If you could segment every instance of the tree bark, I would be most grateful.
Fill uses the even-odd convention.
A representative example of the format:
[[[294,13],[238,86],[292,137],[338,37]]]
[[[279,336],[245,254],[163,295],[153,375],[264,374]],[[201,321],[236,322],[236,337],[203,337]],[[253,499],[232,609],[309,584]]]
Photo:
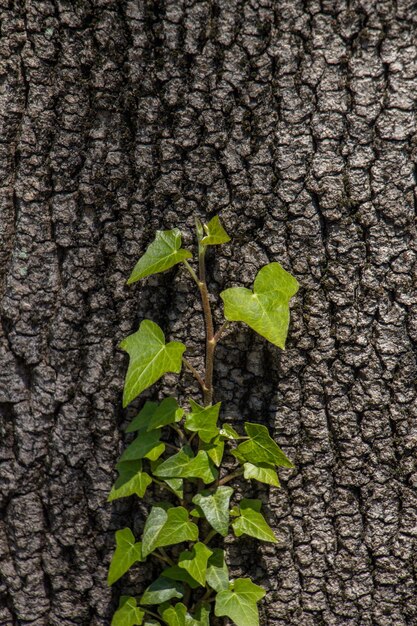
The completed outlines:
[[[417,625],[415,558],[417,533],[416,402],[416,172],[417,14],[412,0],[164,0],[0,0],[1,24],[0,59],[1,171],[0,240],[0,626],[108,626],[123,582],[113,595],[105,581],[116,530],[133,522],[138,533],[145,511],[137,502],[105,503],[123,441],[121,395],[127,360],[116,346],[145,316],[162,325],[169,337],[185,341],[196,366],[203,356],[203,324],[195,287],[187,275],[174,270],[129,288],[124,281],[158,228],[178,227],[190,234],[195,214],[203,219],[219,211],[234,240],[208,260],[211,290],[250,284],[259,265],[277,260],[297,276],[302,288],[294,300],[288,349],[283,353],[241,326],[229,332],[217,351],[215,391],[228,416],[267,423],[297,469],[281,472],[282,490],[251,489],[265,501],[267,514],[281,541],[276,547],[249,543],[229,546],[234,575],[248,573],[269,592],[260,612],[262,626]],[[141,570],[129,583],[138,590],[148,573]],[[158,390],[171,393],[177,380],[170,376]],[[180,380],[184,393],[194,385],[185,373]]]

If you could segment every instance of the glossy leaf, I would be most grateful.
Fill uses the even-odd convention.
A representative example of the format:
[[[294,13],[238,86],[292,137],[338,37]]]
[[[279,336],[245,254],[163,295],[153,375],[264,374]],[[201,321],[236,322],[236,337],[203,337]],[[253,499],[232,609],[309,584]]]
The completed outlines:
[[[167,372],[180,373],[182,365],[182,356],[185,350],[184,343],[172,341],[166,344],[164,333],[158,325],[148,319],[141,322],[138,331],[129,336],[120,343],[120,348],[126,351],[130,357],[128,370],[126,375],[123,398],[123,406],[125,407],[136,398],[139,394],[158,380]]]
[[[203,491],[193,497],[192,502],[199,506],[202,510],[209,524],[220,534],[225,537],[228,533],[229,523],[229,504],[233,491],[231,487],[219,486],[215,492]]]
[[[140,607],[137,607],[137,602],[135,598],[126,596],[121,596],[119,607],[116,611],[111,622],[111,626],[138,626],[142,625],[145,613]]]
[[[200,478],[206,484],[214,481],[217,477],[218,473],[205,451],[201,451],[194,457],[192,450],[189,446],[185,446],[178,453],[170,457],[154,470],[154,476],[162,478]]]
[[[188,511],[182,507],[173,507],[153,506],[145,524],[142,539],[142,552],[144,557],[151,553],[155,548],[181,543],[185,541],[196,541],[198,537],[198,528],[194,523],[190,521]]]
[[[179,263],[192,256],[190,252],[181,248],[181,234],[179,229],[175,228],[171,230],[161,231],[157,231],[154,241],[148,247],[145,253],[139,260],[135,266],[126,284],[131,284],[147,276],[162,272],[169,269]]]
[[[229,589],[229,575],[228,568],[225,561],[224,554],[224,550],[214,547],[212,556],[209,558],[207,566],[207,573],[206,578],[208,585],[218,592]]]
[[[208,456],[218,468],[220,466],[223,458],[224,450],[224,443],[223,439],[219,436],[215,437],[211,442],[207,443],[200,441],[200,449],[206,452]]]
[[[280,487],[280,483],[276,472],[274,468],[274,465],[265,463],[252,464],[252,463],[247,462],[243,464],[244,472],[244,478],[256,480],[263,483],[271,485],[271,486]]]
[[[239,504],[240,516],[235,519],[232,523],[233,529],[236,537],[246,534],[263,541],[275,543],[278,541],[270,527],[263,516],[260,512],[261,504],[259,501],[250,499],[243,499]]]
[[[129,527],[121,530],[116,531],[115,535],[116,541],[116,549],[113,555],[108,574],[108,585],[111,585],[127,572],[132,565],[139,561],[143,561],[145,557],[142,552],[142,546],[141,542],[136,542],[133,534]]]
[[[125,432],[128,433],[135,432],[141,430],[146,430],[150,419],[153,414],[158,406],[157,402],[150,401],[146,401],[144,405],[137,415],[133,419],[125,429]]]
[[[238,440],[243,438],[245,438],[239,435],[239,434],[230,424],[224,423],[221,428],[220,431],[220,436],[227,438],[225,439]]]
[[[162,576],[161,576],[153,582],[145,591],[140,600],[140,604],[149,605],[161,604],[174,598],[182,598],[184,594],[184,588],[183,584],[177,581],[174,581]]]
[[[201,240],[202,245],[214,245],[223,244],[229,242],[230,238],[222,225],[220,219],[216,214],[207,224],[203,224],[203,227],[206,234]]]
[[[184,497],[183,479],[175,478],[163,478],[162,481],[166,483],[177,496],[181,499]]]
[[[206,581],[207,563],[208,559],[214,553],[204,544],[199,542],[194,545],[190,551],[184,551],[180,554],[178,562],[179,568],[186,570],[191,577],[198,582],[201,586],[205,586]]]
[[[140,431],[136,438],[134,440],[126,449],[120,458],[120,462],[131,461],[147,458],[151,460],[155,460],[165,451],[165,445],[160,441],[161,431],[159,429],[149,432]]]
[[[185,428],[191,432],[197,432],[201,440],[208,443],[219,434],[219,430],[217,427],[217,422],[221,405],[221,403],[205,407],[199,405],[190,398],[189,402],[192,409],[192,412],[186,415],[185,422]]]
[[[218,593],[216,597],[215,614],[218,617],[226,616],[233,620],[236,626],[259,626],[259,617],[257,604],[265,595],[264,589],[256,585],[249,579],[240,578],[230,584],[229,590],[225,590]]]
[[[116,481],[108,497],[109,502],[120,498],[127,497],[134,494],[140,498],[144,497],[147,487],[152,483],[152,479],[147,472],[142,471],[142,462],[138,459],[133,461],[120,462],[115,466],[119,473],[119,477]]]
[[[263,425],[250,423],[245,423],[245,430],[250,439],[240,444],[235,451],[237,458],[241,458],[250,463],[256,464],[261,463],[267,463],[290,468],[294,467],[290,460],[286,456],[275,442],[270,436],[267,428]]]
[[[230,321],[240,321],[246,323],[254,330],[269,341],[280,348],[285,349],[285,341],[287,336],[289,323],[289,300],[298,290],[298,283],[294,277],[283,269],[279,263],[274,262],[262,267],[256,276],[253,290],[240,287],[234,287],[223,291],[220,295],[223,300],[225,318]]]

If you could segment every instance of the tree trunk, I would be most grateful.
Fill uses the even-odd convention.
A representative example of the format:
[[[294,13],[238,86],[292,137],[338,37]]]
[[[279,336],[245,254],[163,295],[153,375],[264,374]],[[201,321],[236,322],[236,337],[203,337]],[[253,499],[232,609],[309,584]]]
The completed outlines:
[[[269,518],[281,540],[276,547],[249,542],[229,547],[235,574],[249,574],[269,591],[261,610],[261,626],[417,625],[415,546],[417,537],[415,360],[416,324],[416,238],[415,234],[417,46],[415,4],[409,0],[165,0],[1,0],[0,77],[1,153],[0,264],[0,626],[108,626],[124,581],[114,593],[106,587],[106,573],[113,548],[115,530],[133,522],[138,533],[145,512],[137,502],[105,503],[123,441],[121,395],[127,360],[116,346],[145,316],[161,324],[170,337],[185,341],[197,365],[204,349],[201,312],[190,277],[175,270],[127,288],[124,280],[158,228],[178,227],[190,234],[195,215],[204,218],[219,212],[234,240],[210,258],[211,289],[251,283],[258,266],[276,259],[297,276],[302,288],[294,300],[288,349],[283,353],[242,327],[233,328],[220,347],[216,366],[216,398],[236,420],[253,419],[269,425],[297,469],[281,473],[282,490],[251,489],[263,497]],[[181,375],[181,390],[195,389],[189,375]],[[170,376],[159,390],[172,392],[176,379]],[[131,584],[140,590],[141,582],[132,575]]]

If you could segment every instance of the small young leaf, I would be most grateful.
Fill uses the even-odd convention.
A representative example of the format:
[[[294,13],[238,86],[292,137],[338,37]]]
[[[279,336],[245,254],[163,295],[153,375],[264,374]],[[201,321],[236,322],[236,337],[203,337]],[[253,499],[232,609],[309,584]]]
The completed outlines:
[[[203,491],[193,497],[192,502],[199,506],[204,513],[207,520],[214,529],[220,534],[225,537],[228,533],[229,521],[229,504],[233,489],[229,487],[219,486],[215,492]]]
[[[162,573],[162,576],[166,577],[173,580],[180,581],[184,582],[193,589],[197,588],[199,585],[188,573],[186,570],[182,569],[177,565],[175,565],[165,569]]]
[[[202,245],[214,245],[226,243],[230,241],[230,237],[229,236],[223,227],[218,216],[216,215],[207,224],[203,224],[204,231],[207,233],[201,240]]]
[[[120,343],[120,348],[127,352],[130,358],[128,370],[126,375],[123,399],[123,408],[131,402],[143,391],[168,372],[180,373],[182,365],[182,356],[185,350],[184,343],[172,341],[166,344],[164,333],[158,325],[149,320],[143,320],[140,325],[139,330],[126,338]]]
[[[229,575],[228,568],[225,562],[223,549],[215,548],[214,547],[212,556],[209,558],[207,566],[207,572],[206,579],[208,584],[217,592],[229,589]]]
[[[147,605],[161,604],[173,598],[182,598],[184,594],[184,587],[181,582],[170,580],[165,577],[161,576],[153,582],[145,591],[140,600],[140,604]]]
[[[237,432],[230,424],[224,423],[221,428],[220,431],[220,435],[228,439],[234,440],[238,440],[243,438],[245,437],[240,436]]]
[[[178,566],[188,572],[188,574],[202,586],[205,586],[206,580],[207,562],[209,558],[213,553],[205,544],[198,542],[193,547],[191,551],[182,551],[179,557]]]
[[[131,566],[138,561],[143,561],[145,557],[142,552],[142,546],[141,542],[135,542],[135,538],[129,527],[121,530],[116,531],[115,535],[116,541],[116,549],[113,555],[108,574],[108,585],[110,586],[126,573]]]
[[[218,468],[221,464],[222,460],[224,451],[224,442],[219,435],[213,439],[210,443],[200,442],[200,449],[206,452],[208,456]]]
[[[216,426],[221,405],[221,403],[205,407],[199,405],[191,399],[189,401],[192,409],[191,413],[186,415],[185,423],[185,427],[188,431],[197,432],[201,440],[208,443],[219,434],[219,430]]]
[[[195,458],[192,451],[189,446],[184,446],[178,453],[170,457],[155,469],[153,473],[156,477],[165,478],[200,478],[206,484],[213,482],[217,478],[218,473],[205,451],[200,451]]]
[[[185,605],[181,603],[177,603],[175,606],[171,606],[165,607],[163,606],[158,609],[164,622],[169,626],[199,626],[198,622],[192,618],[190,614],[188,613]]]
[[[138,435],[130,445],[126,449],[120,458],[120,462],[137,460],[145,458],[152,460],[156,460],[165,450],[165,445],[159,441],[161,434],[160,429],[149,432],[140,431]]]
[[[244,322],[259,334],[278,347],[285,349],[285,342],[287,335],[289,323],[289,300],[298,290],[298,283],[294,277],[283,269],[280,264],[275,262],[262,267],[256,276],[253,290],[237,287],[227,289],[220,294],[224,304],[224,313],[227,320]]]
[[[147,429],[149,431],[169,425],[174,423],[180,421],[184,413],[183,409],[179,407],[177,400],[173,397],[169,397],[164,399],[156,409],[150,419]]]
[[[178,228],[165,231],[157,231],[155,239],[148,247],[145,253],[139,260],[135,266],[126,284],[131,284],[143,278],[169,269],[179,263],[192,256],[190,252],[181,248],[181,234]]]
[[[232,523],[233,529],[236,537],[246,534],[266,542],[277,543],[277,539],[263,516],[260,512],[261,503],[256,500],[244,499],[239,503],[240,515]]]
[[[274,468],[274,465],[265,463],[257,463],[256,465],[248,462],[245,462],[243,466],[244,470],[244,479],[253,479],[263,483],[271,485],[276,487],[280,487],[280,483],[276,472]]]
[[[158,407],[158,403],[150,401],[146,401],[144,405],[140,411],[133,419],[130,423],[125,429],[125,432],[128,433],[135,432],[141,430],[146,430],[148,424],[151,417],[154,413]]]
[[[240,444],[235,451],[237,458],[241,457],[246,461],[255,465],[262,463],[267,463],[290,468],[295,467],[270,436],[267,428],[263,425],[250,423],[245,423],[245,430],[250,439]]]
[[[230,589],[219,592],[216,597],[215,614],[218,617],[226,616],[232,619],[236,626],[259,626],[259,616],[257,607],[257,603],[265,596],[265,590],[251,582],[250,579],[238,579],[230,584]]]
[[[152,479],[148,473],[142,471],[142,463],[139,459],[134,461],[120,462],[115,466],[119,473],[119,477],[116,481],[108,497],[108,502],[135,494],[140,498],[144,497],[147,487],[152,483]]]
[[[153,506],[145,524],[142,539],[142,553],[144,557],[151,553],[154,549],[187,541],[196,541],[198,537],[198,528],[194,523],[190,521],[188,511],[182,507],[173,507]]]
[[[139,626],[143,623],[143,619],[145,615],[145,612],[137,606],[136,598],[126,596],[122,596],[120,599],[119,607],[114,614],[112,619],[111,626]]]
[[[183,481],[182,479],[174,478],[163,478],[162,481],[166,483],[177,496],[181,499],[183,499],[184,495]]]

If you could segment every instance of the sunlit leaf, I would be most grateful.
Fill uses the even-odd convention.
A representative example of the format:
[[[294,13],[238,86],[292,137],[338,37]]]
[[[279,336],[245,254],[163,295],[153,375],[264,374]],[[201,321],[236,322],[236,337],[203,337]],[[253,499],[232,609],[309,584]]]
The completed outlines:
[[[230,584],[229,590],[220,591],[216,596],[215,613],[216,617],[228,616],[238,626],[259,626],[259,617],[257,604],[265,595],[265,590],[255,584],[249,579],[238,579]]]
[[[267,463],[284,467],[293,468],[294,466],[270,436],[267,428],[261,424],[247,423],[245,425],[245,430],[250,439],[245,441],[238,446],[235,452],[237,457],[255,465],[259,463]]]
[[[195,620],[192,617],[187,611],[185,605],[181,603],[177,603],[175,606],[161,607],[159,611],[164,622],[169,626],[200,626],[200,624]]]
[[[153,473],[156,477],[165,478],[200,478],[203,482],[207,484],[214,481],[218,477],[218,472],[209,458],[206,452],[200,450],[195,457],[190,446],[184,446],[178,453],[170,457],[156,468]]]
[[[207,565],[207,573],[206,578],[208,585],[218,592],[229,589],[229,575],[228,568],[225,561],[224,554],[224,550],[214,547],[212,556],[209,559]]]
[[[214,245],[226,243],[230,241],[230,237],[229,236],[222,225],[218,216],[216,215],[207,224],[203,224],[203,227],[206,234],[202,239],[201,242],[204,245]]]
[[[178,566],[182,569],[186,570],[191,577],[198,582],[201,586],[205,586],[206,580],[207,562],[209,558],[213,553],[205,544],[199,542],[194,545],[190,551],[184,551],[179,555]]]
[[[194,523],[189,520],[189,513],[184,507],[166,507],[158,505],[152,507],[151,511],[145,523],[142,539],[142,553],[144,557],[151,553],[155,548],[181,543],[185,541],[196,541],[198,537],[198,528]]]
[[[113,555],[108,574],[108,585],[111,585],[119,579],[135,563],[139,561],[143,561],[145,557],[142,552],[142,546],[141,542],[136,542],[133,534],[129,527],[116,531],[115,535],[116,541],[116,549]]]
[[[152,479],[147,472],[142,471],[142,463],[139,459],[132,461],[120,462],[115,466],[119,473],[119,477],[116,481],[108,497],[109,502],[119,498],[127,497],[131,495],[136,494],[139,498],[143,498],[147,488],[152,482]]]
[[[182,598],[184,594],[184,587],[181,582],[170,580],[165,577],[161,576],[153,582],[145,591],[140,600],[140,604],[148,605],[161,604],[173,598]]]
[[[283,269],[279,263],[274,262],[262,267],[256,276],[253,290],[240,287],[234,287],[223,291],[220,295],[224,303],[224,313],[227,320],[244,322],[267,340],[285,350],[285,341],[287,336],[289,323],[289,301],[298,290],[298,283],[294,277]]]
[[[189,401],[192,409],[191,413],[187,414],[185,420],[185,428],[191,432],[197,432],[201,440],[208,443],[219,434],[219,430],[217,427],[217,422],[221,405],[221,403],[219,403],[205,407],[199,405],[191,399]]]
[[[122,596],[120,599],[119,607],[114,614],[112,619],[111,626],[139,626],[142,624],[145,613],[141,608],[137,607],[137,603],[135,598],[126,596]]]
[[[243,437],[239,435],[239,433],[229,424],[225,423],[221,426],[220,431],[220,436],[221,436],[228,439],[235,440],[242,439]]]
[[[229,521],[229,504],[233,491],[231,487],[220,486],[213,492],[203,491],[193,497],[192,502],[200,507],[204,513],[206,518],[209,523],[217,532],[223,536],[228,535]]]
[[[181,234],[178,228],[165,231],[157,231],[154,241],[148,247],[145,253],[139,260],[135,266],[126,284],[131,284],[143,278],[169,269],[179,263],[192,256],[190,252],[181,248]]]
[[[218,468],[220,466],[223,458],[224,448],[224,440],[220,436],[216,436],[212,441],[208,443],[201,441],[200,444],[200,449],[206,452],[208,456]]]
[[[126,338],[120,343],[120,348],[126,351],[130,357],[128,370],[126,375],[123,398],[123,407],[127,406],[131,402],[143,391],[157,381],[167,372],[180,373],[182,365],[182,356],[185,350],[184,343],[172,341],[166,344],[164,333],[158,325],[149,320],[143,320],[140,325],[139,330]]]
[[[245,534],[266,542],[277,543],[277,539],[263,516],[260,512],[261,504],[258,500],[244,499],[239,504],[240,516],[235,519],[232,524],[235,535],[238,537]]]
[[[274,465],[265,463],[252,464],[252,463],[247,462],[243,464],[244,472],[244,478],[256,480],[263,483],[277,487],[281,486],[278,477],[278,476],[274,468]]]

